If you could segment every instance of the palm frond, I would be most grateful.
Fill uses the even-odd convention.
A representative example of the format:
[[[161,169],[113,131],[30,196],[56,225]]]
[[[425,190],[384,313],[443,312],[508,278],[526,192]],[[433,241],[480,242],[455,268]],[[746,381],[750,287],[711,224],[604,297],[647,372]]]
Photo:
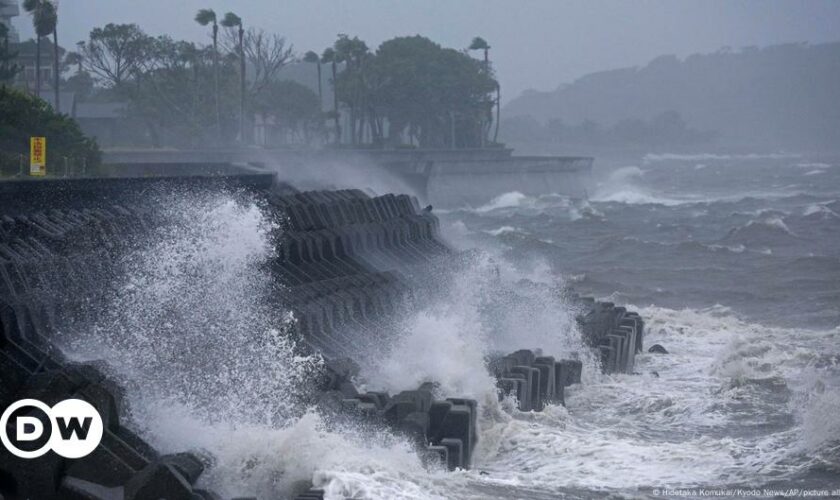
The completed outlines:
[[[240,17],[235,14],[231,12],[227,12],[221,22],[222,26],[228,27],[229,28],[242,25],[242,21]]]
[[[201,25],[206,26],[211,23],[215,23],[217,18],[215,12],[211,9],[200,9],[197,13],[195,17],[195,21]]]

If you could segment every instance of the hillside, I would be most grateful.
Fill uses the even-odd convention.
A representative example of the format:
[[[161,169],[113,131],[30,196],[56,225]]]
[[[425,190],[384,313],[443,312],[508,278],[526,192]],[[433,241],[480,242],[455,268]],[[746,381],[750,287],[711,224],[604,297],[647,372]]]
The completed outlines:
[[[840,143],[840,42],[816,45],[790,44],[690,56],[683,60],[673,56],[660,56],[641,68],[626,68],[590,74],[550,92],[527,91],[503,108],[502,139],[514,143],[588,143],[607,147],[619,137],[623,143],[650,142],[664,146],[685,146],[708,144],[720,147],[745,147],[765,149],[806,149],[837,150]],[[662,120],[671,120],[678,129],[671,141],[647,137]]]

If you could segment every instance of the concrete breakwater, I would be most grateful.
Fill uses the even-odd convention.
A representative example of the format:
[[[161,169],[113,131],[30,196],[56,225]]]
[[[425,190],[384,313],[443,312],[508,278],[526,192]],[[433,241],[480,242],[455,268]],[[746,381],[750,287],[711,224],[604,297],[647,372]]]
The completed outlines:
[[[419,307],[432,291],[423,285],[427,270],[458,255],[439,238],[437,218],[407,195],[370,196],[358,190],[300,192],[263,174],[163,179],[72,180],[23,185],[3,191],[0,230],[0,405],[4,408],[18,399],[35,398],[50,405],[70,397],[87,400],[98,409],[106,426],[102,442],[91,455],[70,461],[49,453],[35,460],[18,459],[3,451],[0,457],[0,492],[7,498],[217,498],[216,494],[193,487],[212,458],[185,453],[162,455],[120,422],[125,403],[124,391],[109,376],[108,362],[76,363],[67,358],[57,344],[63,326],[97,312],[84,304],[96,304],[126,245],[143,237],[158,222],[155,191],[175,189],[180,195],[222,190],[256,197],[282,224],[276,255],[267,270],[280,285],[277,301],[290,308],[297,320],[293,332],[302,350],[320,353],[327,360],[317,386],[317,403],[323,412],[380,424],[412,439],[427,462],[451,468],[469,468],[478,437],[476,401],[462,398],[437,399],[433,382],[392,395],[382,392],[361,392],[357,387],[358,360],[387,342],[392,319],[402,311]],[[547,404],[564,404],[564,388],[580,382],[582,363],[574,359],[557,359],[536,350],[521,350],[488,360],[488,369],[496,378],[500,397],[515,396],[522,411],[540,411]],[[635,354],[641,349],[644,324],[639,316],[613,304],[572,296],[584,342],[597,352],[605,372],[632,372]],[[314,489],[300,498],[318,497]]]
[[[516,191],[529,196],[554,194],[583,199],[593,188],[591,173],[593,162],[592,157],[518,156],[507,148],[463,149],[368,149],[302,150],[249,148],[244,149],[188,151],[178,150],[117,150],[104,152],[104,162],[116,166],[115,171],[135,175],[171,175],[172,170],[188,171],[197,166],[243,164],[262,167],[294,181],[296,186],[306,188],[328,186],[347,187],[346,179],[349,171],[355,183],[362,177],[371,186],[381,185],[378,191],[410,191],[436,206],[468,205],[479,206],[504,193]],[[161,172],[162,165],[170,172]]]

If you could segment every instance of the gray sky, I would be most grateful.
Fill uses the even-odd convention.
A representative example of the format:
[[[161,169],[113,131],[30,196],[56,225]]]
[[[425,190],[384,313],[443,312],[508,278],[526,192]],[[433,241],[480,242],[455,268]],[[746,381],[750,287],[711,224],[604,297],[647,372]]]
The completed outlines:
[[[59,42],[67,47],[86,37],[91,28],[110,22],[138,24],[150,34],[165,34],[200,42],[208,41],[207,31],[192,21],[197,8],[212,7],[220,15],[232,9],[248,24],[285,35],[300,54],[312,48],[319,52],[341,33],[360,36],[372,47],[393,36],[422,34],[448,47],[465,48],[476,34],[486,38],[492,47],[490,54],[502,84],[503,100],[510,100],[528,87],[546,91],[593,71],[645,64],[660,54],[675,54],[681,57],[698,52],[712,52],[724,46],[738,48],[751,45],[764,46],[777,43],[805,41],[815,43],[840,40],[840,0],[569,0],[158,0],[59,0]],[[24,14],[15,21],[24,38],[32,37],[30,17]]]

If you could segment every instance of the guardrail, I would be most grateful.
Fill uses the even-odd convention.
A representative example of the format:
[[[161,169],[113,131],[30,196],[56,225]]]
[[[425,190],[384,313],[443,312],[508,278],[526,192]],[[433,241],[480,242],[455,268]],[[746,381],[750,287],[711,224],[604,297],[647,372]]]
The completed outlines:
[[[26,154],[19,154],[17,155],[7,155],[4,157],[0,157],[0,179],[18,179],[27,178],[60,177],[64,178],[73,177],[86,177],[92,175],[99,175],[99,170],[98,166],[89,165],[86,157],[82,157],[62,156],[54,157],[47,163],[45,176],[34,176],[30,174],[30,156]]]

